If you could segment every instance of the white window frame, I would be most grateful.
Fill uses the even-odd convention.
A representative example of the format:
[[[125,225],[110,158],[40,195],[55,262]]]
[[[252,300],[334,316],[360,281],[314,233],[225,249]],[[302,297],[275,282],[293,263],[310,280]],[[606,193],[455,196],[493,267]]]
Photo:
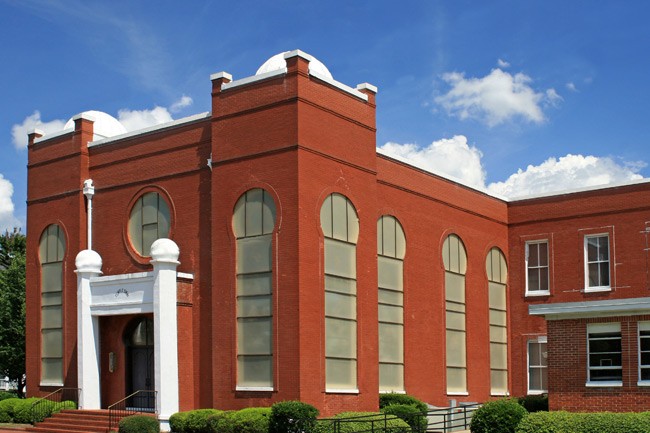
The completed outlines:
[[[550,295],[550,250],[550,242],[546,239],[538,239],[540,240],[530,241],[526,242],[525,247],[525,288],[526,286],[525,296],[546,296]],[[546,270],[548,287],[547,290],[530,290],[529,285],[528,270],[529,272],[529,249],[531,245],[541,244],[545,243],[547,247],[547,265],[545,266]],[[535,269],[540,269],[545,268],[542,266],[536,266]]]
[[[641,373],[643,368],[650,369],[650,364],[642,364],[642,360],[641,355],[642,355],[641,344],[642,338],[650,339],[650,335],[641,336],[641,331],[650,331],[650,322],[638,322],[638,358],[638,379],[637,386],[650,386],[650,380],[643,380]]]
[[[540,390],[531,390],[530,371],[531,367],[530,360],[530,344],[547,344],[547,336],[540,336],[535,339],[531,339],[527,341],[526,353],[527,355],[527,395],[539,395],[548,393],[548,389]],[[548,362],[545,366],[533,366],[541,370],[546,370],[547,378],[547,386],[548,384]]]
[[[622,361],[619,369],[614,366],[591,366],[590,361],[590,355],[589,344],[591,340],[589,336],[592,333],[609,333],[618,332],[619,336],[618,337],[621,343],[621,350],[620,354],[622,358],[623,349],[622,344],[621,324],[617,322],[618,323],[605,323],[587,324],[587,351],[587,358],[586,362],[587,372],[587,387],[622,387]],[[603,367],[613,367],[621,370],[621,380],[611,380],[607,381],[601,380],[591,380],[591,371],[596,370],[603,369]],[[602,337],[599,339],[614,339],[611,337]],[[599,338],[595,338],[597,341]]]
[[[611,263],[611,250],[610,233],[600,233],[596,234],[584,235],[584,287],[585,292],[592,292],[611,291],[612,274]],[[609,284],[604,286],[589,286],[589,263],[604,263],[607,262],[608,270]],[[588,243],[589,239],[597,238],[601,238],[603,237],[607,238],[607,246],[608,256],[607,260],[601,260],[589,262],[588,257]]]

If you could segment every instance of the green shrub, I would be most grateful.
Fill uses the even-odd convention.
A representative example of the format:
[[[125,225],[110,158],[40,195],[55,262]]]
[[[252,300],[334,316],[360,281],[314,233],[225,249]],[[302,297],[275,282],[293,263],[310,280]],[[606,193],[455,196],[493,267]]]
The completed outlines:
[[[23,399],[15,398],[11,398],[0,401],[0,422],[5,423],[10,423],[14,422],[14,415],[15,405]]]
[[[548,411],[548,395],[527,395],[529,396],[519,397],[518,402],[530,413],[541,411]]]
[[[380,412],[387,414],[393,415],[403,420],[416,431],[421,432],[425,431],[427,427],[427,422],[426,413],[419,410],[416,406],[409,404],[392,404],[382,408]]]
[[[343,412],[332,418],[319,420],[315,427],[308,431],[311,433],[343,433],[366,432],[372,431],[379,432],[385,431],[393,433],[407,433],[412,431],[409,425],[403,420],[394,416],[381,413],[369,412]]]
[[[190,412],[181,412],[175,413],[171,415],[169,420],[171,431],[175,433],[186,433],[185,428],[186,421],[188,416]]]
[[[557,412],[536,412],[525,417],[520,423],[516,430],[517,433],[643,433],[650,433],[650,412],[638,413],[572,413],[559,411]]]
[[[12,398],[18,398],[15,392],[0,391],[0,401],[1,401]]]
[[[268,433],[269,429],[269,420],[271,413],[271,408],[247,408],[237,411],[232,411],[228,412],[213,425],[213,431],[220,433]]]
[[[514,433],[521,419],[527,415],[527,411],[514,399],[502,399],[485,403],[473,414],[469,430],[473,433]]]
[[[32,407],[33,403],[41,399],[35,397],[24,399],[18,399],[19,401],[14,405],[13,422],[18,423],[26,424],[34,422],[33,420],[32,419]],[[50,415],[50,411],[46,411],[43,417],[43,419]],[[41,419],[35,420],[35,422],[43,421]]]
[[[152,416],[142,415],[133,415],[121,419],[119,423],[118,433],[160,433],[160,426],[158,420]]]
[[[214,433],[212,426],[217,418],[223,416],[224,412],[216,409],[197,409],[199,410],[188,411],[185,420],[184,433]]]
[[[292,433],[304,431],[309,431],[315,425],[319,412],[315,407],[309,404],[298,401],[284,401],[273,404],[271,408],[271,412],[269,422],[269,433]]]
[[[428,407],[425,403],[418,399],[412,396],[406,394],[392,393],[388,393],[384,394],[380,394],[379,399],[379,408],[381,409],[387,406],[392,405],[398,404],[403,405],[411,405],[416,407],[419,412],[424,412],[428,411]]]

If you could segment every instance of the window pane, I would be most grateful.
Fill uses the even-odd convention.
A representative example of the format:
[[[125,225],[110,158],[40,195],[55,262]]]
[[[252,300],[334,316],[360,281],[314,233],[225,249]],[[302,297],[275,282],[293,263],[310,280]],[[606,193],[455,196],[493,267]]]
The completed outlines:
[[[332,275],[344,276],[352,279],[356,278],[356,246],[354,245],[330,239],[325,239],[325,273]]]
[[[491,393],[507,393],[507,371],[491,370]]]
[[[268,387],[273,386],[273,375],[272,356],[238,356],[238,369],[237,373],[238,377],[237,382],[239,386],[258,387]]]
[[[158,239],[158,229],[157,224],[150,224],[142,227],[142,256],[150,256],[151,247],[154,242]]]
[[[47,359],[42,359],[41,367],[41,382],[58,383],[63,383],[63,363],[61,358],[49,358]]]
[[[403,375],[404,377],[404,365],[396,364],[379,363],[379,378],[380,384],[379,389],[383,391],[400,391],[404,390]]]
[[[272,197],[266,192],[264,192],[264,202],[262,218],[263,220],[263,233],[268,234],[273,232],[275,225],[275,218],[276,212],[275,203]]]
[[[605,261],[609,260],[608,236],[607,238],[607,236],[597,237],[598,241],[598,251],[599,257],[597,258],[601,261]]]
[[[47,234],[47,257],[46,262],[52,262],[59,261],[58,255],[59,249],[58,247],[59,229],[57,225],[52,225],[48,227]]]
[[[467,391],[466,374],[466,368],[458,367],[448,367],[446,371],[447,371],[447,392],[463,392]]]
[[[609,286],[610,282],[609,281],[609,262],[604,262],[606,263],[602,263],[599,265],[600,277],[600,285],[603,286]]]
[[[141,253],[143,251],[142,244],[142,199],[139,199],[135,204],[131,212],[129,220],[129,236],[131,243],[136,251]]]
[[[491,326],[490,327],[490,341],[495,342],[503,343],[507,343],[507,330],[505,327]]]
[[[332,228],[332,196],[330,195],[325,199],[320,211],[321,226],[324,236],[329,238],[333,237]]]
[[[263,189],[253,189],[246,192],[246,214],[245,218],[246,222],[246,237],[262,235],[262,216],[263,194]]]
[[[535,268],[531,268],[533,269],[528,269],[528,290],[531,291],[536,291],[540,290],[539,271],[539,269]]]
[[[506,312],[502,311],[491,310],[489,311],[490,323],[492,325],[499,325],[505,327],[506,325]]]
[[[529,249],[529,254],[528,265],[531,266],[535,266],[535,267],[539,265],[539,244],[530,244],[528,245]]]
[[[240,198],[235,205],[233,215],[233,231],[236,237],[245,237],[246,233],[245,229],[246,217],[245,204],[246,206],[246,198],[244,193]]]
[[[56,263],[43,264],[41,267],[41,283],[42,287],[41,288],[42,292],[60,292],[62,289],[62,262],[54,262]]]
[[[331,357],[356,358],[356,321],[339,319],[327,317],[325,320],[326,330],[326,356]]]
[[[142,224],[157,224],[158,208],[158,193],[148,193],[143,195],[142,200]]]
[[[54,292],[42,293],[41,298],[41,304],[43,307],[48,306],[54,306],[62,304],[62,292]]]
[[[62,357],[62,345],[63,347],[62,330],[60,329],[51,329],[49,330],[42,330],[42,351],[41,355],[43,358],[48,357]]]
[[[384,362],[403,363],[403,326],[395,324],[379,323],[379,361]]]
[[[396,242],[396,257],[402,259],[405,257],[406,247],[406,242],[404,233],[403,229],[397,221]]]
[[[447,366],[458,367],[466,367],[466,351],[465,332],[459,331],[447,330],[446,335],[446,358]]]
[[[348,222],[347,220],[348,232],[348,239],[347,237],[348,242],[357,243],[359,232],[359,224],[358,217],[356,213],[355,209],[351,202],[347,201],[347,214]]]
[[[549,289],[548,276],[548,268],[543,268],[539,269],[539,290],[544,291],[548,291]]]
[[[403,310],[401,306],[397,306],[379,305],[379,311],[378,313],[380,322],[403,323]]]
[[[489,283],[489,302],[490,308],[493,308],[501,310],[506,310],[506,299],[505,286],[501,284],[497,283]]]
[[[539,265],[542,266],[548,266],[548,245],[545,241],[544,243],[539,243],[537,244],[539,251]]]
[[[257,295],[270,294],[272,291],[272,275],[269,271],[268,273],[241,275],[237,275],[237,293],[239,296],[246,295]]]
[[[159,201],[158,226],[158,239],[163,238],[169,237],[171,216],[170,218],[170,211],[163,198],[159,196]]]
[[[499,343],[490,342],[490,362],[491,368],[496,369],[507,369],[507,345]]]
[[[345,241],[348,241],[348,226],[347,205],[347,201],[345,197],[339,194],[333,194],[332,199],[333,217],[332,215],[333,231],[333,238]]]
[[[52,307],[43,307],[41,310],[41,328],[62,328],[62,310],[60,306],[54,306]]]
[[[356,389],[356,384],[357,380],[356,375],[356,360],[326,359],[326,367],[327,387],[333,389]]]
[[[237,272],[241,274],[247,273],[264,272],[270,272],[272,268],[272,264],[271,259],[272,255],[271,246],[271,235],[267,235],[250,238],[237,239]]]
[[[379,299],[379,303],[385,304],[396,305],[403,305],[403,293],[399,291],[388,290],[384,289],[380,289],[378,295]]]
[[[452,273],[448,272],[445,272],[445,286],[446,300],[464,304],[465,302],[465,276]]]
[[[330,292],[325,292],[325,313],[327,316],[351,319],[356,319],[356,297],[348,295]]]
[[[395,219],[387,216],[382,218],[383,224],[383,255],[391,257],[396,257],[395,232],[396,228],[395,223]]]
[[[269,294],[265,296],[243,297],[238,298],[237,303],[237,313],[239,317],[267,317],[272,315],[272,298]]]
[[[378,283],[380,288],[388,288],[398,290],[402,290],[403,286],[403,263],[401,260],[380,256],[378,256]]]
[[[465,329],[465,314],[451,311],[446,311],[446,328],[455,330],[464,331]]]
[[[340,293],[350,294],[352,295],[356,294],[356,282],[354,279],[342,278],[329,275],[325,275],[325,289],[328,291],[332,291]]]
[[[238,354],[251,354],[255,355],[272,353],[272,341],[271,337],[272,323],[272,318],[238,318]]]

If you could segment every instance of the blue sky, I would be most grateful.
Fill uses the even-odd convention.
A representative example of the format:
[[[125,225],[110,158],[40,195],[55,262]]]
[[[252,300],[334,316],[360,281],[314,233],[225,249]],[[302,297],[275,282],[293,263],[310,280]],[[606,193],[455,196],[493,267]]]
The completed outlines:
[[[612,182],[624,182],[650,176],[648,149],[650,138],[650,28],[650,1],[494,1],[432,0],[394,2],[382,1],[290,1],[182,2],[0,0],[0,81],[0,229],[25,223],[26,187],[26,132],[35,127],[53,132],[73,115],[86,110],[101,110],[119,119],[131,130],[210,110],[210,73],[226,70],[237,79],[252,75],[267,58],[282,51],[300,49],[322,60],[336,80],[352,86],[366,81],[377,86],[377,145],[380,151],[479,188],[510,197]]]

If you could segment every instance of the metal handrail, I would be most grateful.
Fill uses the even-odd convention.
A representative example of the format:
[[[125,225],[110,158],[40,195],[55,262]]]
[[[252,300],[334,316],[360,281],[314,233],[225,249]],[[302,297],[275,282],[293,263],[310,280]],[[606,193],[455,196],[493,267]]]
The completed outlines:
[[[149,399],[153,397],[155,403],[157,391],[151,390],[138,390],[125,397],[117,402],[112,404],[108,407],[109,413],[109,431],[112,430],[117,429],[119,421],[122,417],[133,415],[137,413],[157,413],[154,404],[154,408],[148,407],[138,407],[134,405],[128,406],[127,404],[130,400],[131,404],[135,398],[142,395],[145,399]]]
[[[72,401],[75,406],[70,408],[72,409],[77,407],[79,400],[79,395],[81,391],[79,388],[60,388],[56,390],[32,403],[31,410],[31,419],[32,423],[39,422],[66,407],[65,401]],[[70,393],[72,398],[68,398]]]

